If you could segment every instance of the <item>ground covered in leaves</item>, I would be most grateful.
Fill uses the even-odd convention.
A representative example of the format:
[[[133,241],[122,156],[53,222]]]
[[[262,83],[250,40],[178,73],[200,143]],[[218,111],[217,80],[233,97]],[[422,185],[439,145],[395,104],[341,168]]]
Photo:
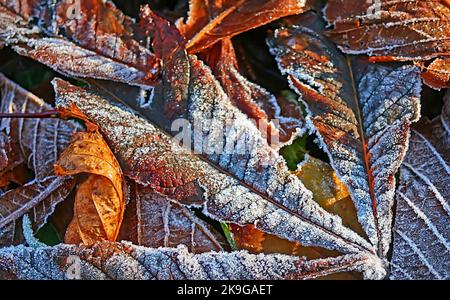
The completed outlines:
[[[74,0],[48,1],[26,0],[0,0],[0,279],[450,279],[450,5],[448,1],[282,0],[172,0],[168,1]]]

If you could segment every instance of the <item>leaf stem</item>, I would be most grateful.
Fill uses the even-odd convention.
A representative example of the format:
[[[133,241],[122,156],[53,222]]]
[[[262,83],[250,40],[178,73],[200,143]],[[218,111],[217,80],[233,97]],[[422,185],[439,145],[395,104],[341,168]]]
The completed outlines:
[[[57,118],[61,117],[59,111],[55,110],[51,110],[49,111],[37,113],[0,113],[0,119],[3,118]]]

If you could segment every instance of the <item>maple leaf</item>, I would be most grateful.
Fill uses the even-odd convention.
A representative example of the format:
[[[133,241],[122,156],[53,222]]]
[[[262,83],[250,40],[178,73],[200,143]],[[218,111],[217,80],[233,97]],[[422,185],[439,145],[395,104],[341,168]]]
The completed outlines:
[[[450,149],[450,137],[448,111],[450,104],[450,97],[447,96],[442,115],[433,120],[433,133],[429,139],[418,131],[413,130],[410,140],[410,145],[403,164],[400,170],[400,184],[396,193],[397,203],[394,229],[394,241],[390,279],[450,279],[450,235],[448,229],[450,225],[450,208],[449,204],[450,194],[448,187],[450,186],[450,161],[448,156]]]
[[[124,187],[124,177],[117,161],[106,143],[98,132],[90,133],[78,133],[74,139],[55,164],[55,173],[60,176],[74,175],[82,173],[89,174],[88,178],[79,185],[75,198],[74,219],[71,221],[75,224],[69,227],[78,232],[82,241],[87,245],[103,240],[115,241],[118,235],[124,212],[125,201],[124,196],[125,192]],[[68,235],[73,238],[75,233],[69,231]]]
[[[79,129],[77,125],[71,122],[62,121],[58,119],[28,119],[18,118],[12,119],[2,118],[0,138],[3,144],[0,149],[2,153],[0,175],[8,170],[15,172],[18,167],[25,165],[34,172],[34,179],[26,184],[15,189],[7,191],[0,196],[0,244],[9,245],[11,241],[22,242],[21,231],[21,219],[25,214],[29,214],[34,229],[37,230],[45,224],[48,216],[52,214],[57,204],[64,200],[74,186],[74,181],[70,177],[58,178],[53,174],[53,164],[63,150],[69,143],[70,138],[73,132]],[[50,105],[20,87],[0,73],[0,97],[1,113],[37,113],[51,109]]]
[[[70,0],[59,1],[54,4],[33,0],[22,1],[14,0],[0,0],[0,43],[9,46],[19,54],[32,58],[66,75],[77,77],[89,77],[112,80],[138,85],[153,85],[156,77],[159,72],[159,60],[147,49],[133,39],[133,20],[118,10],[111,1],[93,0],[80,0],[76,3]],[[37,27],[31,24],[36,18],[39,22]]]
[[[181,32],[189,41],[186,46],[190,53],[197,53],[211,46],[215,43],[224,38],[230,38],[233,36],[271,22],[279,18],[303,12],[306,8],[306,0],[270,0],[266,1],[256,0],[226,0],[213,2],[202,0],[191,0],[189,14],[186,21],[181,19],[176,23]]]
[[[191,209],[151,189],[133,184],[130,203],[128,203],[121,232],[119,239],[133,242],[134,244],[153,248],[166,247],[175,247],[180,244],[185,244],[188,248],[190,253],[198,253],[223,250],[222,244],[224,244],[223,238],[208,224],[201,220],[193,213]]]
[[[366,241],[350,230],[342,226],[340,218],[333,216],[322,209],[311,199],[309,191],[305,189],[296,176],[289,173],[284,161],[279,157],[274,164],[263,165],[259,159],[269,155],[279,155],[268,146],[267,142],[253,124],[247,128],[258,141],[257,154],[240,155],[234,151],[219,158],[214,156],[197,156],[183,149],[166,134],[152,124],[127,111],[112,105],[97,95],[71,85],[61,80],[54,80],[58,106],[67,107],[73,103],[86,115],[89,120],[97,124],[109,143],[111,148],[121,163],[125,175],[164,194],[173,194],[173,190],[186,188],[187,184],[191,186],[190,191],[196,191],[200,204],[206,200],[204,213],[217,220],[230,222],[242,225],[251,224],[264,231],[281,236],[289,240],[335,249],[344,253],[369,253],[373,255],[373,249]],[[213,102],[218,106],[226,105],[223,110],[237,117],[236,125],[246,126],[245,116],[231,105],[223,92],[212,98],[209,92],[217,93],[220,89],[211,76],[199,62],[194,61],[193,69],[202,72],[194,78],[202,83],[192,87],[196,92],[191,100],[190,112],[202,114],[196,107],[206,110],[209,114],[208,101],[212,99],[221,99]],[[374,257],[369,276],[380,276],[380,265]],[[184,202],[193,195],[179,192],[177,200]],[[236,165],[227,165],[220,162],[234,161]],[[181,178],[189,175],[189,182]],[[197,120],[205,120],[200,115]],[[201,106],[199,101],[206,101]],[[150,177],[145,174],[151,173]]]
[[[377,245],[380,256],[385,256],[389,248],[391,237],[392,208],[394,201],[395,175],[405,154],[408,143],[409,129],[410,123],[418,120],[420,112],[419,105],[421,82],[417,68],[410,66],[393,67],[387,66],[358,64],[356,60],[342,55],[326,38],[306,27],[294,26],[277,30],[268,40],[272,52],[276,57],[281,71],[287,75],[292,86],[307,106],[308,115],[306,121],[311,130],[318,135],[321,147],[326,151],[340,179],[348,186],[358,213],[358,218],[373,245]]]
[[[425,82],[435,88],[444,88],[449,86],[448,66],[439,71],[434,71],[436,67],[443,67],[442,63],[449,58],[443,60],[438,57],[448,57],[450,53],[450,7],[448,1],[389,1],[371,2],[365,1],[351,2],[343,0],[329,0],[324,9],[324,18],[334,28],[326,33],[345,53],[358,54],[366,54],[374,57],[374,61],[425,61],[437,58],[425,75]]]
[[[278,254],[266,255],[251,255],[244,251],[236,251],[231,253],[221,252],[211,252],[200,254],[190,254],[186,247],[150,249],[125,243],[113,243],[103,242],[88,248],[78,246],[62,245],[34,249],[21,246],[0,249],[0,278],[5,279],[129,279],[158,279],[162,280],[175,279],[188,279],[192,280],[209,279],[217,280],[224,279],[310,279],[345,270],[352,269],[357,270],[370,259],[361,254],[352,254],[331,258],[307,261],[303,258]]]

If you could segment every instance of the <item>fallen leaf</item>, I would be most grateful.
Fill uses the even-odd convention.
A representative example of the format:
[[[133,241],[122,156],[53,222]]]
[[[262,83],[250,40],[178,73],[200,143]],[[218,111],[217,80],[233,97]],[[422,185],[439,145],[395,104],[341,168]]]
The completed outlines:
[[[190,254],[186,247],[152,249],[132,245],[128,243],[115,243],[103,242],[90,247],[67,245],[60,245],[53,247],[36,248],[17,247],[0,249],[0,279],[7,279],[98,279],[147,279],[203,280],[246,279],[250,280],[263,279],[308,279],[350,269],[357,269],[371,258],[362,255],[354,254],[331,258],[310,261],[297,257],[278,254],[264,255],[253,255],[243,251],[238,251],[230,253],[222,252],[211,252],[200,254]]]
[[[279,157],[275,163],[265,165],[257,160],[269,155],[278,155],[269,146],[256,127],[246,121],[245,116],[232,106],[228,106],[229,101],[221,91],[216,97],[210,97],[210,93],[220,91],[220,87],[210,79],[211,74],[205,71],[192,78],[201,81],[192,83],[197,91],[201,91],[202,98],[191,98],[191,112],[201,120],[202,113],[208,113],[212,104],[210,99],[215,99],[215,105],[227,105],[221,109],[237,118],[236,122],[261,144],[258,148],[259,158],[247,155],[249,162],[245,162],[244,156],[231,152],[222,157],[228,157],[227,161],[241,161],[238,165],[231,167],[215,163],[215,156],[197,156],[174,143],[173,139],[149,122],[129,112],[111,104],[97,95],[75,87],[61,80],[54,80],[58,106],[66,107],[73,103],[93,122],[97,124],[107,139],[112,149],[121,162],[126,175],[167,195],[177,188],[186,188],[186,182],[196,187],[195,191],[206,198],[204,213],[214,219],[241,225],[254,224],[260,230],[309,245],[315,245],[337,250],[343,253],[374,253],[371,246],[354,232],[341,225],[341,220],[322,209],[309,197],[309,193],[295,175],[290,174],[283,159]],[[375,256],[367,276],[379,277],[382,272]],[[173,169],[180,169],[176,174],[189,177],[189,182],[174,177]],[[202,66],[194,60],[192,70],[201,70]],[[187,194],[181,193],[176,199],[182,203]],[[143,176],[150,170],[154,170],[151,177]],[[199,102],[204,100],[203,105],[195,106]],[[165,188],[169,182],[172,189]],[[197,108],[206,109],[203,112]],[[248,173],[249,177],[241,175]]]
[[[390,279],[435,279],[448,280],[450,276],[450,234],[448,229],[450,225],[450,208],[449,204],[450,194],[448,187],[450,186],[450,169],[448,155],[450,148],[450,137],[448,117],[437,117],[434,123],[436,131],[443,134],[430,139],[415,130],[411,133],[410,145],[403,164],[400,170],[400,184],[396,194],[397,205],[394,229],[394,239]],[[444,106],[448,109],[450,102],[448,98]],[[445,148],[440,147],[445,144]]]
[[[418,69],[412,66],[397,66],[369,65],[362,61],[343,56],[326,38],[306,27],[293,26],[277,30],[268,40],[272,52],[276,57],[281,71],[288,76],[291,85],[307,106],[308,115],[305,120],[309,128],[318,135],[320,145],[328,155],[338,176],[348,187],[358,213],[358,219],[372,244],[377,246],[379,254],[383,256],[387,255],[391,239],[392,207],[394,203],[395,176],[407,149],[410,123],[418,120],[420,115],[420,103],[421,81]]]
[[[222,40],[200,54],[211,68],[214,74],[233,104],[251,119],[255,121],[262,134],[267,138],[272,147],[278,148],[285,144],[289,143],[298,135],[302,133],[303,123],[303,118],[301,109],[299,105],[295,104],[289,106],[289,102],[282,98],[277,99],[276,97],[263,88],[249,81],[239,73],[239,68],[232,40],[227,38]],[[288,105],[290,109],[286,109]]]
[[[79,186],[75,197],[74,216],[73,222],[77,225],[68,226],[70,230],[77,230],[81,239],[85,244],[89,245],[101,240],[115,241],[118,236],[123,217],[125,204],[123,183],[124,179],[119,164],[101,135],[96,132],[91,133],[77,133],[74,139],[55,164],[55,173],[60,176],[74,175],[82,173],[86,173],[90,175]],[[66,234],[70,237],[74,236],[73,231]]]
[[[450,55],[450,5],[448,1],[423,1],[419,0],[409,1],[389,1],[379,2],[359,1],[355,3],[343,0],[330,0],[324,9],[324,17],[333,29],[326,33],[339,47],[343,52],[351,54],[366,54],[373,57],[373,61],[426,61],[434,59],[424,77],[426,83],[435,88],[444,88],[449,86],[448,63],[444,63]]]
[[[127,204],[124,221],[121,229],[121,233],[119,239],[133,242],[134,244],[153,248],[166,247],[175,247],[178,245],[183,244],[187,246],[190,253],[200,253],[212,251],[223,251],[224,238],[219,235],[214,228],[197,217],[191,209],[149,188],[135,185],[132,189],[131,196],[131,201]]]
[[[111,1],[93,0],[79,0],[74,4],[72,0],[59,1],[55,4],[45,3],[41,6],[41,1],[31,0],[0,0],[0,39],[1,43],[11,46],[17,53],[34,59],[66,75],[78,77],[89,77],[119,81],[139,85],[150,86],[154,84],[159,71],[159,60],[147,49],[134,40],[132,30],[133,20],[118,10]],[[39,19],[38,26],[34,26],[31,21],[35,18]]]
[[[422,77],[425,83],[429,86],[433,88],[438,90],[442,88],[450,88],[450,58],[445,58],[443,59],[437,58],[427,65],[423,62],[417,62],[416,64],[423,70]]]
[[[190,53],[197,53],[209,47],[223,38],[230,38],[233,36],[271,22],[285,16],[302,13],[306,9],[304,0],[270,0],[266,1],[256,0],[231,0],[217,1],[212,3],[204,0],[190,0],[190,9],[187,20],[178,19],[177,26],[184,35],[189,41],[186,47]]]
[[[1,145],[0,174],[4,175],[9,173],[11,177],[7,180],[22,181],[28,179],[28,170],[35,174],[33,179],[22,186],[8,191],[0,196],[0,244],[7,245],[24,242],[21,236],[22,227],[21,222],[23,215],[29,214],[34,229],[37,230],[45,224],[48,216],[52,214],[56,205],[63,201],[73,188],[75,182],[70,177],[56,178],[53,172],[53,164],[63,150],[69,143],[71,135],[80,128],[74,123],[57,119],[44,119],[2,118],[0,137]],[[51,106],[0,74],[0,100],[2,113],[36,113],[51,110]]]

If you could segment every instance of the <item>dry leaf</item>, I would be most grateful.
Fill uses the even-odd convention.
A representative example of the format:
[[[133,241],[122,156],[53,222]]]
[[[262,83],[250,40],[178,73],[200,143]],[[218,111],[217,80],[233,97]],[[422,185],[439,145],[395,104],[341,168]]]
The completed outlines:
[[[119,239],[133,242],[134,244],[153,248],[166,247],[175,247],[178,245],[183,244],[187,246],[190,253],[200,253],[212,251],[223,251],[222,244],[226,244],[222,236],[211,226],[197,217],[189,207],[186,207],[167,197],[154,191],[150,188],[135,185],[132,186],[131,201],[127,204],[124,221],[121,229],[121,233]]]
[[[173,193],[173,189],[161,189],[161,183],[166,187],[169,182],[173,188],[185,188],[179,178],[173,178],[172,168],[182,170],[179,175],[190,176],[188,183],[197,186],[196,190],[207,199],[204,213],[215,219],[242,225],[255,224],[258,229],[295,241],[310,245],[312,244],[338,250],[344,253],[374,253],[372,247],[354,232],[341,225],[341,219],[328,213],[317,205],[295,175],[291,175],[281,157],[274,164],[262,165],[257,160],[268,155],[278,155],[268,146],[266,141],[254,125],[246,121],[245,116],[232,106],[217,84],[211,78],[211,74],[205,71],[192,78],[201,81],[192,83],[201,94],[192,95],[190,112],[197,114],[200,121],[203,113],[208,113],[213,107],[210,99],[222,99],[214,101],[214,105],[224,105],[221,109],[237,119],[237,123],[261,144],[258,148],[260,158],[253,156],[246,156],[231,153],[223,156],[228,161],[237,161],[238,165],[229,165],[217,164],[213,155],[209,158],[196,156],[189,152],[184,151],[168,136],[152,124],[129,112],[112,105],[106,100],[96,95],[75,87],[61,80],[54,80],[58,106],[67,107],[73,102],[93,122],[97,124],[110,143],[112,149],[121,162],[126,175],[150,186],[163,193]],[[374,256],[367,277],[382,277],[381,263]],[[152,173],[153,177],[141,176],[148,170],[158,170],[162,170]],[[194,61],[193,70],[202,70],[202,65]],[[183,201],[186,194],[179,194],[179,201]],[[211,96],[211,92],[218,93],[220,98]],[[195,106],[203,101],[203,105]]]
[[[62,176],[86,173],[90,175],[79,186],[75,197],[74,217],[73,221],[76,225],[72,225],[68,228],[72,230],[76,229],[83,243],[89,245],[101,240],[116,241],[123,218],[125,202],[124,197],[124,179],[119,164],[101,135],[97,132],[92,133],[78,133],[74,140],[64,152],[56,163],[55,168],[56,174]],[[68,236],[73,241],[74,233],[69,231]]]
[[[446,280],[450,279],[450,207],[449,203],[450,195],[450,161],[448,155],[450,151],[450,123],[448,117],[448,108],[450,104],[450,100],[447,96],[444,113],[433,121],[435,135],[428,139],[420,133],[414,130],[411,135],[410,144],[405,160],[400,171],[400,185],[396,194],[397,203],[394,230],[394,243],[390,279],[437,279]]]
[[[0,245],[7,245],[22,242],[21,231],[21,222],[23,215],[28,214],[32,222],[33,229],[37,230],[45,224],[48,216],[52,214],[56,205],[65,199],[74,186],[74,182],[70,177],[60,178],[55,177],[53,171],[53,164],[63,150],[69,143],[70,137],[79,127],[74,123],[57,119],[16,119],[1,118],[1,126],[0,139],[1,143],[0,174],[4,175],[8,173],[12,176],[8,180],[15,176],[28,178],[16,172],[26,173],[29,168],[34,174],[34,179],[24,185],[12,190],[8,191],[0,196]],[[51,106],[6,78],[3,74],[0,74],[0,95],[1,113],[37,113],[50,110]]]
[[[305,0],[231,0],[217,1],[212,3],[204,0],[190,0],[190,9],[187,21],[179,20],[176,25],[189,41],[186,47],[190,53],[197,53],[209,47],[223,38],[229,38],[238,34],[271,22],[279,18],[295,14],[299,14],[305,10]]]
[[[358,219],[373,245],[376,245],[381,256],[385,256],[388,251],[391,239],[392,208],[394,201],[395,175],[405,154],[408,142],[410,123],[418,120],[420,115],[420,102],[421,80],[417,68],[410,66],[395,67],[391,66],[359,64],[356,60],[343,56],[326,38],[306,27],[294,26],[277,30],[268,42],[282,72],[288,75],[289,81],[306,105],[308,110],[307,123],[310,129],[318,134],[320,145],[327,153],[338,176],[348,187],[358,213]]]
[[[356,54],[366,54],[374,57],[373,61],[426,61],[437,58],[430,66],[428,71],[424,75],[425,82],[435,88],[445,88],[450,84],[448,67],[443,63],[450,54],[450,5],[447,0],[439,1],[425,1],[421,0],[405,1],[382,1],[378,2],[360,1],[355,2],[343,0],[329,0],[324,10],[325,19],[334,28],[326,33],[345,53]]]
[[[103,242],[88,248],[83,246],[63,245],[33,249],[22,247],[16,247],[0,249],[0,279],[7,279],[104,279],[136,279],[145,280],[154,279],[199,280],[203,279],[228,280],[246,279],[251,280],[264,279],[268,280],[289,279],[309,279],[349,269],[358,269],[371,259],[362,255],[354,254],[331,258],[308,261],[303,258],[279,254],[265,255],[251,255],[244,251],[195,254],[189,253],[186,247],[152,249],[132,245],[128,243],[113,243]],[[81,267],[76,271],[75,266]]]
[[[72,0],[65,0],[59,1],[55,4],[33,0],[0,0],[0,43],[11,46],[17,53],[34,59],[66,75],[78,77],[89,77],[119,81],[139,85],[154,85],[156,76],[159,72],[159,60],[147,49],[133,39],[133,20],[118,10],[111,1],[93,0],[77,0],[79,5],[76,10]],[[32,25],[33,18],[39,19],[39,27]]]

